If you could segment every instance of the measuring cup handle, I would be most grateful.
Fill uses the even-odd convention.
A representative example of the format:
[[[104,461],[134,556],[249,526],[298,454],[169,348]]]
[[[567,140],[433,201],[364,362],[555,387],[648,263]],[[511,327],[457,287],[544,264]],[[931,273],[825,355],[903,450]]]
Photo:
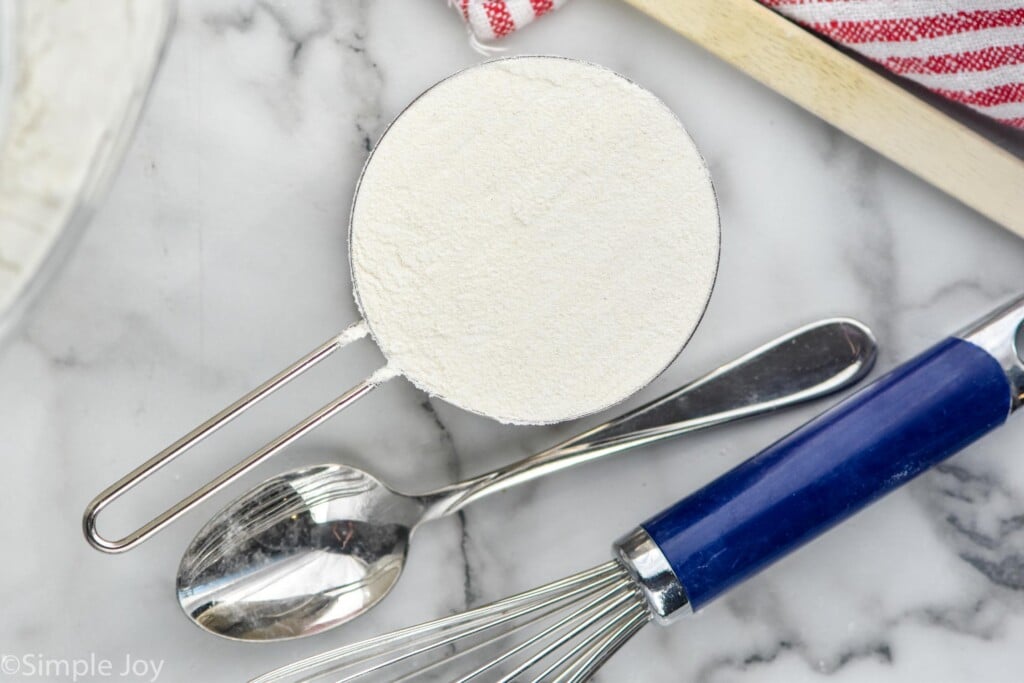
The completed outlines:
[[[346,329],[227,407],[163,450],[107,488],[89,503],[83,515],[83,531],[87,540],[94,548],[107,553],[122,553],[140,544],[175,520],[261,463],[321,424],[396,374],[385,367],[324,406],[237,464],[134,531],[116,541],[99,534],[96,520],[102,510],[140,483],[289,382],[318,364],[338,350],[367,335],[368,329],[364,322],[359,322]]]

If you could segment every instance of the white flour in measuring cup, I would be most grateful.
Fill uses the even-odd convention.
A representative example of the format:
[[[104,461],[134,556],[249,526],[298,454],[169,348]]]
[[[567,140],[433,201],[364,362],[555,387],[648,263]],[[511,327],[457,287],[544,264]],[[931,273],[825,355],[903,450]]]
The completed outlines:
[[[707,167],[678,119],[657,97],[615,73],[595,65],[554,57],[524,57],[492,61],[456,74],[424,93],[389,127],[366,164],[351,212],[350,258],[357,302],[393,373],[404,375],[421,389],[461,407],[510,423],[552,423],[592,413],[621,401],[651,381],[673,360],[695,329],[707,304],[716,274],[720,241],[717,207]]]
[[[354,295],[364,317],[211,418],[95,497],[82,518],[88,541],[100,550],[119,553],[136,546],[185,512],[392,377],[402,374],[422,389],[467,410],[510,423],[551,423],[582,416],[618,403],[648,383],[671,362],[690,337],[702,316],[716,276],[719,247],[718,213],[708,171],[679,121],[655,96],[604,68],[559,58],[527,57],[489,62],[455,75],[422,94],[389,128],[368,159],[354,200],[350,225],[350,253]],[[387,359],[387,365],[313,413],[178,504],[119,540],[106,539],[95,529],[98,512],[135,485],[276,390],[369,331]]]

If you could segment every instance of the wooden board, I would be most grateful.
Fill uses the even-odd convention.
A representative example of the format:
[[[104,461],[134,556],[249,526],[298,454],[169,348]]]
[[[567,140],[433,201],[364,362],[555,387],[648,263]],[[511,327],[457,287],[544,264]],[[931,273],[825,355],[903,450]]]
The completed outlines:
[[[998,146],[802,28],[752,0],[624,0],[774,90],[1016,234],[1024,237],[1024,161]]]

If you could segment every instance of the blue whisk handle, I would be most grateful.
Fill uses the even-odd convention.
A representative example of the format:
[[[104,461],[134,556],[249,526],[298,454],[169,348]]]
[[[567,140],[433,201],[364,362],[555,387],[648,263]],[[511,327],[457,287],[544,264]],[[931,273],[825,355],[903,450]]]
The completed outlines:
[[[673,570],[692,609],[697,609],[972,442],[1004,422],[1010,412],[1015,390],[1002,362],[977,344],[953,337],[929,349],[642,525]]]

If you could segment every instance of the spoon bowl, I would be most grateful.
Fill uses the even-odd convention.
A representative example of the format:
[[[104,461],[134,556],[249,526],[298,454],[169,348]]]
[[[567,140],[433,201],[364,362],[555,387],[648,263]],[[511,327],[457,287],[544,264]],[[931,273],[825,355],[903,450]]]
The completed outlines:
[[[177,586],[178,600],[190,617],[204,628],[227,637],[245,640],[278,640],[316,633],[367,611],[389,592],[402,573],[411,533],[424,514],[425,504],[415,497],[397,493],[366,473],[350,466],[330,464],[304,468],[265,481],[222,511],[198,533],[180,565]]]

